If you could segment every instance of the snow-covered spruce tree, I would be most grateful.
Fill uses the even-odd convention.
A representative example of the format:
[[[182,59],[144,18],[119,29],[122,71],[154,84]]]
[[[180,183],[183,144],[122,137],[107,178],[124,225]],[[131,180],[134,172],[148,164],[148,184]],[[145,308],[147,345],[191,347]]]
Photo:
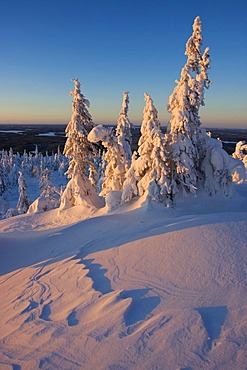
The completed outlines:
[[[30,204],[26,191],[27,191],[27,187],[26,182],[21,171],[19,171],[18,186],[19,193],[19,197],[17,205],[17,209],[22,212],[25,213],[26,213],[28,209]]]
[[[125,174],[125,166],[126,164],[125,157],[123,154],[123,147],[119,144],[114,132],[113,128],[107,128],[101,125],[98,125],[92,130],[88,136],[89,142],[96,143],[101,141],[103,145],[107,150],[104,154],[104,158],[105,168],[104,177],[102,183],[102,189],[100,195],[105,196],[111,191],[120,191],[122,190],[124,174]]]
[[[170,149],[170,165],[172,172],[172,177],[174,186],[172,186],[172,198],[180,189],[184,194],[188,191],[194,193],[196,189],[199,176],[199,166],[200,158],[199,151],[206,134],[200,127],[201,124],[199,114],[199,107],[204,104],[204,90],[209,87],[210,81],[208,80],[207,69],[210,68],[209,50],[208,47],[202,55],[201,50],[202,41],[201,30],[201,20],[197,16],[193,25],[193,33],[186,45],[186,50],[187,60],[184,67],[182,68],[180,80],[176,81],[177,85],[169,98],[168,109],[172,116],[167,131],[167,138]]]
[[[40,191],[40,195],[30,206],[28,210],[28,213],[32,213],[48,211],[52,209],[57,208],[59,205],[60,198],[60,194],[59,192],[52,183],[51,178],[52,171],[46,167],[41,169],[41,174],[39,183]]]
[[[128,92],[123,92],[123,97],[122,108],[119,114],[119,118],[117,122],[116,135],[118,140],[119,146],[120,144],[123,149],[122,151],[123,159],[126,163],[126,168],[127,170],[130,166],[132,154],[131,145],[132,141],[132,137],[131,130],[132,126],[128,118],[129,100]]]
[[[89,170],[94,171],[93,158],[95,150],[93,144],[90,143],[87,138],[89,132],[93,126],[92,118],[88,111],[89,103],[81,93],[79,79],[73,79],[74,85],[74,90],[69,93],[73,96],[72,111],[71,119],[66,128],[66,136],[67,138],[64,149],[64,154],[69,160],[69,167],[66,173],[70,179],[62,195],[60,208],[63,209],[77,205],[94,206],[98,206],[98,201],[99,201],[96,190],[88,178]]]
[[[131,150],[131,143],[132,139],[131,132],[131,124],[127,116],[128,110],[129,98],[127,92],[123,92],[123,97],[122,108],[120,112],[118,122],[117,120],[116,136],[113,129],[104,127],[100,124],[92,130],[87,138],[92,142],[102,141],[103,146],[107,149],[104,155],[105,170],[102,185],[102,190],[100,195],[105,196],[112,191],[122,191],[126,173],[130,166],[132,153]]]
[[[247,143],[244,142],[246,141],[239,141],[236,145],[234,153],[232,154],[233,158],[239,159],[240,160],[245,164],[246,170],[247,168]]]
[[[233,193],[232,176],[235,170],[234,169],[238,167],[238,163],[231,158],[223,148],[222,142],[220,140],[216,140],[209,135],[207,135],[205,130],[201,129],[199,125],[198,130],[198,137],[197,144],[199,156],[199,166],[198,170],[200,182],[209,195],[213,195],[217,193],[228,196]],[[198,87],[199,105],[204,105],[204,94],[205,88],[208,88],[210,84],[208,77],[207,71],[210,67],[209,48],[206,48],[201,58],[199,65],[199,72],[196,76],[197,86]],[[200,118],[198,122],[200,123]]]
[[[199,167],[200,181],[203,185],[204,189],[208,192],[209,195],[220,194],[227,196],[231,196],[233,193],[233,174],[237,171],[241,172],[239,162],[233,159],[223,148],[222,142],[220,140],[216,140],[209,135],[207,135],[205,130],[199,127],[198,143],[199,161]],[[204,94],[205,88],[209,88],[210,84],[207,71],[210,67],[209,48],[206,48],[199,64],[200,67],[199,72],[196,77],[197,81],[199,100],[199,105],[204,105]]]
[[[233,158],[237,160],[241,161],[241,166],[239,163],[238,167],[236,167],[235,171],[233,174],[233,182],[240,184],[247,180],[247,143],[244,142],[246,141],[240,141],[238,142],[237,142],[234,153],[232,155]]]
[[[102,184],[102,188],[101,195],[103,196],[107,195],[111,191],[122,191],[123,184],[125,176],[126,171],[128,167],[128,162],[125,157],[123,148],[118,142],[113,130],[112,129],[108,136],[102,142],[103,146],[107,149],[106,153],[104,154],[105,168],[104,176]]]
[[[138,159],[134,153],[132,160],[132,163],[130,168],[126,175],[126,179],[123,186],[122,202],[127,202],[135,196],[138,195],[140,196],[145,195],[153,200],[164,202],[167,206],[170,202],[170,187],[169,170],[167,166],[167,155],[165,149],[164,135],[162,133],[160,127],[160,123],[158,119],[158,113],[150,96],[146,93],[144,94],[146,105],[143,112],[143,119],[141,129],[141,136],[138,143]]]
[[[51,169],[50,171],[47,167],[41,170],[41,174],[39,182],[40,194],[42,196],[51,198],[54,192],[54,186],[52,185],[51,178]]]
[[[0,163],[0,197],[5,192],[7,184],[5,183],[7,182],[6,179],[6,174],[3,166],[1,162]]]
[[[116,136],[114,135],[114,131],[112,130],[107,138],[102,143],[107,150],[104,156],[104,159],[106,163],[104,179],[102,185],[102,194],[104,195],[110,191],[122,191],[124,181],[125,181],[126,172],[127,172],[130,166],[132,154],[131,147],[132,138],[131,129],[132,126],[128,118],[129,100],[128,92],[123,92],[123,96],[122,107],[120,111],[116,129]]]

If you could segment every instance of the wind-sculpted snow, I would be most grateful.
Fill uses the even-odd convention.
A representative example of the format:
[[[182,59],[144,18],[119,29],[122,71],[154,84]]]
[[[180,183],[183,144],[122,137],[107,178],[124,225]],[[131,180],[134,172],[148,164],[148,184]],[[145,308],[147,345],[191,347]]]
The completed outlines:
[[[130,369],[242,369],[246,364],[246,324],[245,317],[247,312],[246,269],[247,227],[246,197],[234,203],[223,201],[202,203],[187,201],[187,207],[178,204],[176,210],[165,208],[153,203],[133,203],[111,214],[81,216],[78,208],[61,212],[54,210],[41,214],[23,215],[0,222],[0,274],[1,303],[0,308],[0,368],[29,369]],[[221,204],[221,213],[216,212]]]

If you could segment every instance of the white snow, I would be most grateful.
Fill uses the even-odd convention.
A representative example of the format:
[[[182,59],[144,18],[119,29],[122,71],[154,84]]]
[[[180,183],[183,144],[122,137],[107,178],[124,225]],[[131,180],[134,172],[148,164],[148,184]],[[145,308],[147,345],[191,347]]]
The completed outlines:
[[[44,213],[21,215],[0,221],[0,288],[1,294],[0,317],[0,368],[43,369],[198,369],[243,369],[246,365],[247,300],[246,281],[247,215],[247,185],[236,185],[237,192],[234,198],[214,197],[198,194],[197,198],[178,199],[176,207],[167,209],[161,204],[140,198],[107,214],[103,208],[92,214],[87,207],[78,206],[62,211],[55,209]]]
[[[110,128],[108,128],[102,125],[97,125],[92,129],[88,135],[88,140],[93,143],[97,143],[99,141],[104,141],[111,135],[112,131],[112,129]]]

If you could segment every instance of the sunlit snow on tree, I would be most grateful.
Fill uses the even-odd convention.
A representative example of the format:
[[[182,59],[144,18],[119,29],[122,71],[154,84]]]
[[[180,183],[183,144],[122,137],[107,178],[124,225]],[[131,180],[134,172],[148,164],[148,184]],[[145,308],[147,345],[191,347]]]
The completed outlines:
[[[127,172],[130,166],[132,153],[131,150],[131,143],[132,139],[131,132],[131,124],[127,116],[129,100],[128,93],[124,91],[122,106],[117,124],[116,135],[113,128],[106,128],[101,125],[96,126],[90,133],[88,136],[89,141],[93,142],[93,143],[101,141],[106,150],[103,160],[105,164],[105,170],[102,185],[101,195],[105,196],[112,191],[122,191],[124,180]]]
[[[93,206],[97,204],[97,196],[95,187],[93,186],[88,177],[89,171],[95,172],[96,170],[93,163],[93,158],[95,151],[94,146],[88,141],[87,136],[93,126],[92,118],[87,108],[89,106],[89,102],[81,93],[79,79],[73,79],[75,87],[70,93],[73,98],[71,119],[66,128],[66,136],[67,138],[64,150],[64,154],[69,160],[69,167],[67,173],[70,180],[61,198],[61,208],[65,208],[77,205],[85,204]]]
[[[169,170],[166,163],[167,161],[167,155],[165,149],[165,143],[163,135],[160,128],[160,123],[158,119],[158,113],[150,96],[146,93],[144,94],[146,105],[143,112],[143,119],[141,129],[141,136],[138,143],[138,158],[135,153],[132,158],[132,163],[130,168],[126,175],[126,179],[123,187],[122,202],[127,202],[137,195],[142,196],[144,194],[154,200],[158,201],[162,201],[167,204],[170,197],[170,181],[168,177]]]
[[[19,193],[19,197],[17,205],[17,209],[22,212],[25,213],[27,212],[30,203],[27,194],[27,187],[26,182],[23,176],[22,172],[19,172],[18,185]]]

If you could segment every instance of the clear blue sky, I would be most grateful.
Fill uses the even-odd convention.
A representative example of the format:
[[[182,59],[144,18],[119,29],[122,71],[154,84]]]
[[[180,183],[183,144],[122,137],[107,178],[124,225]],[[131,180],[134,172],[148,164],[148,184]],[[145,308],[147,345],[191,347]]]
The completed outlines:
[[[151,1],[129,0],[122,1],[118,0],[41,0],[7,0],[1,2],[0,27],[1,52],[0,63],[0,123],[67,123],[71,114],[71,98],[68,92],[74,88],[70,78],[78,77],[81,83],[83,95],[91,101],[90,111],[96,123],[113,123],[117,120],[122,100],[122,91],[126,90],[130,92],[130,104],[129,117],[133,123],[141,123],[144,104],[143,94],[145,91],[151,95],[158,110],[161,123],[166,124],[170,118],[166,109],[168,98],[174,87],[186,58],[184,54],[186,41],[191,34],[193,21],[198,14],[201,18],[203,27],[204,47],[210,46],[211,64],[210,77],[213,86],[206,92],[206,106],[201,109],[201,117],[204,126],[214,126],[247,128],[247,0],[155,0]]]

